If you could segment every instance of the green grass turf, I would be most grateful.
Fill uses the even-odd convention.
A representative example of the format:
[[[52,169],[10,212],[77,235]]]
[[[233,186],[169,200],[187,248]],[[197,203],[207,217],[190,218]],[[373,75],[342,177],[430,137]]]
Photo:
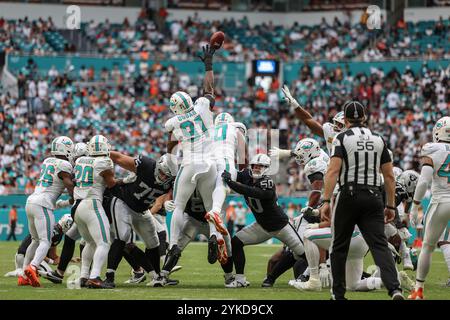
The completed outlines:
[[[211,265],[206,261],[207,247],[205,243],[193,243],[188,246],[179,262],[183,269],[173,274],[172,278],[181,280],[177,287],[154,288],[146,287],[145,283],[137,285],[122,284],[130,276],[130,268],[124,259],[121,264],[116,277],[117,288],[112,290],[67,289],[66,284],[60,285],[55,285],[44,279],[40,279],[44,287],[39,288],[25,287],[18,287],[16,278],[8,278],[2,277],[5,273],[14,269],[14,254],[20,242],[0,242],[0,300],[11,299],[79,299],[83,300],[94,299],[120,300],[129,299],[202,299],[275,299],[286,300],[290,299],[317,300],[326,300],[330,299],[329,290],[325,289],[320,292],[301,292],[287,285],[288,280],[293,278],[292,271],[286,272],[277,282],[273,288],[260,288],[261,283],[265,275],[267,261],[274,252],[278,250],[279,246],[271,245],[250,246],[245,248],[247,260],[246,267],[247,280],[251,282],[251,287],[238,289],[224,289],[222,271],[218,264]],[[429,277],[427,278],[425,295],[427,299],[450,299],[450,288],[444,286],[449,274],[441,253],[435,252],[433,258],[433,263]],[[385,289],[364,293],[349,292],[346,296],[350,299],[378,300],[389,299]],[[365,263],[366,267],[372,263],[372,259],[367,257]],[[408,272],[412,278],[414,273]]]

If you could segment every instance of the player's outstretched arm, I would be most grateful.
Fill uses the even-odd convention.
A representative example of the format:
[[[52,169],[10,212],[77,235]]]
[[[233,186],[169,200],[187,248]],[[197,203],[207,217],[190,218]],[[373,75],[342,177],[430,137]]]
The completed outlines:
[[[321,124],[314,120],[311,114],[303,108],[291,94],[288,87],[285,85],[281,88],[285,99],[289,104],[295,108],[295,113],[298,119],[302,121],[314,134],[324,137],[323,129]]]
[[[223,179],[233,191],[234,191],[245,196],[246,196],[259,199],[269,199],[273,197],[275,192],[273,189],[269,189],[265,190],[258,187],[253,187],[234,181],[232,181],[230,172],[225,171],[221,174]]]
[[[114,177],[114,173],[113,169],[110,169],[103,171],[99,174],[103,177],[107,187],[109,188],[113,188],[117,184],[117,180]]]
[[[135,172],[136,172],[136,168],[135,159],[132,157],[128,156],[116,151],[111,151],[110,153],[110,157],[113,162],[123,168],[130,171]]]
[[[215,52],[215,49],[209,45],[205,45],[202,49],[203,49],[203,54],[198,56],[202,61],[204,63],[205,69],[205,75],[203,87],[204,91],[204,95],[210,95],[214,98],[214,77],[212,65],[213,56]]]

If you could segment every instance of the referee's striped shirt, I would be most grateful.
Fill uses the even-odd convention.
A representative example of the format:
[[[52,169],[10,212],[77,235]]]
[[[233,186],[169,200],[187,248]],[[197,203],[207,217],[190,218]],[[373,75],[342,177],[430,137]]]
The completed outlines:
[[[338,182],[340,187],[349,184],[358,184],[378,187],[382,185],[382,181],[380,173],[380,169],[381,165],[392,161],[389,154],[388,149],[383,139],[380,135],[371,132],[368,128],[355,126],[337,135],[333,142],[332,157],[338,157],[342,159],[343,163],[341,167]]]

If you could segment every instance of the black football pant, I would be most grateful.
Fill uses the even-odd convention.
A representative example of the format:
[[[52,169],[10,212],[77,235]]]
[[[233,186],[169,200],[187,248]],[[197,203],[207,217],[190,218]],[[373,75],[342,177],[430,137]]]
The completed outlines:
[[[346,284],[345,280],[347,255],[352,235],[355,225],[359,226],[360,231],[369,247],[376,265],[380,268],[382,280],[390,295],[395,290],[400,290],[400,285],[397,272],[392,254],[388,247],[388,243],[384,231],[384,208],[382,195],[381,191],[373,189],[359,189],[355,191],[344,190],[339,193],[336,199],[336,206],[332,221],[333,242],[330,256],[333,282],[332,290],[335,299],[343,299],[346,291]]]

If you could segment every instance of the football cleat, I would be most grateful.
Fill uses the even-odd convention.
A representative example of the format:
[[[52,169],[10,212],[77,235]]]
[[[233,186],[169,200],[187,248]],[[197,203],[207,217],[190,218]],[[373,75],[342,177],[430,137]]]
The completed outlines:
[[[401,291],[399,290],[395,290],[392,294],[391,296],[392,300],[405,300],[405,299]]]
[[[261,287],[268,288],[273,287],[274,283],[274,281],[268,277],[266,277],[263,281],[261,285]]]
[[[178,271],[182,269],[182,266],[176,266],[174,267],[173,267],[169,274],[171,274]]]
[[[132,269],[132,274],[130,278],[123,283],[128,284],[138,284],[143,282],[147,279],[146,278],[145,272],[137,272],[133,270]]]
[[[225,281],[225,287],[228,283],[229,284],[235,280],[235,276],[231,274],[230,275],[226,275],[225,273],[224,277]]]
[[[410,295],[408,297],[409,300],[424,300],[423,292],[423,288],[419,288],[417,289],[412,291]]]
[[[158,277],[154,277],[150,282],[146,284],[146,286],[155,287],[164,287],[166,284],[166,277],[162,276],[156,276]]]
[[[115,284],[113,279],[107,278],[104,280],[104,284],[109,287],[114,288],[115,288],[116,285]]]
[[[17,269],[6,273],[4,276],[5,277],[18,277],[20,273],[23,270],[19,269]]]
[[[206,213],[204,217],[207,221],[214,224],[216,228],[216,230],[224,236],[226,236],[228,235],[228,231],[224,225],[224,224],[221,217],[220,218],[220,214],[212,211],[209,211],[211,212]]]
[[[53,283],[57,284],[61,284],[63,281],[63,276],[59,275],[60,274],[56,271],[54,271],[46,273],[43,277],[48,280],[52,282]]]
[[[35,287],[39,287],[41,286],[38,273],[36,267],[30,264],[25,268],[24,272],[27,278],[29,279],[31,286]]]
[[[223,238],[219,238],[217,241],[218,248],[217,249],[217,259],[221,265],[222,265],[226,264],[228,260],[228,256],[226,247],[225,242]]]
[[[214,264],[217,261],[218,257],[218,243],[217,239],[215,235],[213,235],[209,238],[208,243],[208,261],[210,264]]]
[[[67,281],[67,285],[72,287],[76,287],[85,288],[87,287],[87,283],[88,279],[86,278],[77,278],[79,279]]]
[[[404,259],[403,262],[403,270],[412,270],[410,271],[414,270],[414,266],[411,260],[412,259]]]
[[[400,282],[402,288],[408,291],[409,291],[413,290],[415,284],[413,280],[409,278],[408,274],[404,271],[401,271],[398,273]]]
[[[250,283],[244,279],[242,280],[234,279],[234,280],[227,284],[225,284],[225,287],[228,288],[242,288],[250,286]]]
[[[307,291],[321,291],[322,287],[320,279],[311,278],[306,282],[297,281],[291,285],[297,289]]]
[[[87,288],[94,289],[113,289],[114,287],[109,283],[105,281],[104,281],[99,277],[96,278],[87,280],[86,284]]]
[[[18,286],[26,286],[31,285],[31,283],[28,278],[23,277],[25,276],[20,276],[19,274],[18,279]]]

